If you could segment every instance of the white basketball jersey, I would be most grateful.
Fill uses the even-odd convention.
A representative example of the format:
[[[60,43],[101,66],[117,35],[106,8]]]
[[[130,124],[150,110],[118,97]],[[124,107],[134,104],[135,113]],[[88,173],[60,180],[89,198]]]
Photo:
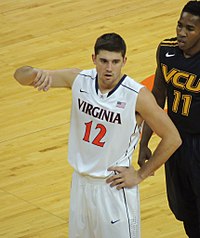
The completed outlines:
[[[139,91],[143,86],[124,74],[122,78],[115,88],[106,95],[101,95],[98,90],[97,73],[95,68],[90,70],[85,70],[79,73],[74,82],[72,88],[73,99],[72,103],[71,120],[68,153],[68,160],[72,167],[79,173],[86,175],[98,177],[107,177],[111,172],[107,171],[108,167],[113,166],[124,166],[129,167],[132,160],[132,155],[139,140],[141,129],[137,124],[135,107]]]

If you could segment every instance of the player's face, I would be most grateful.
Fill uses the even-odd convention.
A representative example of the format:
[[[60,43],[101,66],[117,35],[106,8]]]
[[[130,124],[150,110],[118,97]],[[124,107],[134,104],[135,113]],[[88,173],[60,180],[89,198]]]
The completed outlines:
[[[191,56],[195,54],[200,51],[200,17],[196,16],[186,12],[182,12],[184,13],[181,15],[176,28],[177,34],[178,45],[179,47],[186,55]]]
[[[123,58],[121,53],[119,52],[112,52],[104,50],[100,50],[98,54],[96,55],[92,55],[92,57],[93,61],[96,66],[96,68],[98,76],[98,80],[99,88],[101,89],[108,90],[114,88],[121,78],[121,70],[124,65],[125,65],[126,61],[126,57],[124,58]]]

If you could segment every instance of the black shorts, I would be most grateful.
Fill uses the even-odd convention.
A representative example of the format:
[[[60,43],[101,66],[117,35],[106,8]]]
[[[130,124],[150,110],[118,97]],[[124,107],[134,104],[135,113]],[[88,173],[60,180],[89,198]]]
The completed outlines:
[[[178,149],[165,164],[167,194],[168,198],[169,205],[172,211],[178,220],[185,221],[197,219],[200,225],[200,135],[185,134],[181,134],[182,140],[182,145]]]

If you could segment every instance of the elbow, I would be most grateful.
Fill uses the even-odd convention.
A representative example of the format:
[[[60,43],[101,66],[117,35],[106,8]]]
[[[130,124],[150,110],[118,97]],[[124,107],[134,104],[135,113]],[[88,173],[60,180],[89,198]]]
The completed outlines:
[[[25,83],[25,81],[23,79],[23,72],[22,74],[23,69],[22,68],[18,68],[18,70],[17,68],[13,75],[14,79],[19,83],[22,85],[26,84]]]
[[[182,140],[178,132],[177,131],[177,135],[173,137],[173,140],[172,140],[175,151],[181,146],[182,142]]]
[[[33,69],[32,67],[28,66],[25,66],[21,67],[17,69],[16,70],[13,75],[14,79],[19,83],[22,85],[31,85],[36,75],[36,74]]]
[[[182,140],[180,136],[179,135],[179,140],[178,138],[177,143],[178,147],[180,147],[182,143]]]
[[[14,73],[13,75],[14,79],[20,83],[21,83],[19,75],[19,69],[17,69]]]
[[[182,140],[179,134],[179,142],[177,143],[179,143],[178,147],[180,147],[182,143]]]

